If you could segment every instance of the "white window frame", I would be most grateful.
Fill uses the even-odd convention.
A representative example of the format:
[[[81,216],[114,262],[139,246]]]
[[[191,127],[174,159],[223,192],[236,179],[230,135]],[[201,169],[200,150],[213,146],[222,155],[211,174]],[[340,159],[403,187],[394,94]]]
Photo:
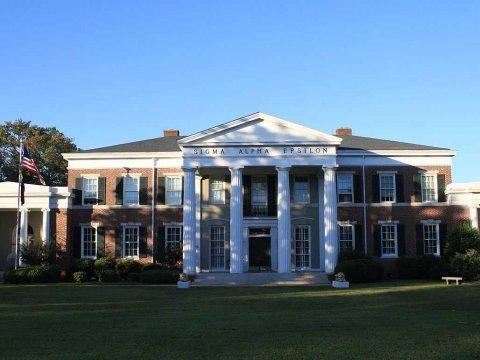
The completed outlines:
[[[84,259],[95,259],[97,258],[98,236],[98,232],[97,227],[90,225],[82,225],[81,228],[81,258]],[[94,247],[94,255],[85,256],[84,253],[84,242],[85,230],[87,229],[93,229],[93,232],[95,236]]]
[[[354,175],[353,173],[345,172],[338,172],[337,175],[337,202],[340,204],[350,204],[354,203]],[[342,176],[349,177],[350,177],[351,185],[351,194],[341,193],[339,188],[338,187],[338,178]],[[340,195],[351,195],[351,201],[340,201]]]
[[[342,240],[341,237],[341,232],[340,228],[343,227],[351,227],[352,233],[352,241],[351,239],[352,245],[352,251],[355,251],[355,224],[356,223],[347,221],[348,222],[339,222],[338,225],[338,250],[340,253],[341,249],[341,242],[346,242],[350,240]]]
[[[398,256],[398,225],[399,224],[390,222],[380,223],[380,249],[381,257],[384,258],[397,258]],[[395,252],[391,254],[384,254],[383,251],[384,247],[383,246],[384,239],[383,238],[383,227],[385,226],[393,226],[394,230],[394,240],[393,238]],[[390,239],[386,239],[385,241],[390,241]]]
[[[122,248],[122,257],[125,258],[138,260],[139,259],[140,247],[140,226],[138,225],[124,225],[123,227]],[[128,228],[136,228],[137,234],[137,255],[131,255],[127,256],[126,253],[126,229]]]
[[[422,223],[422,237],[423,249],[423,253],[429,255],[440,256],[440,232],[439,223],[437,222],[426,222]],[[436,251],[433,253],[428,253],[425,251],[427,247],[425,242],[430,241],[435,239],[426,239],[425,236],[425,227],[427,226],[435,226],[436,238]]]
[[[379,202],[382,203],[395,203],[397,200],[397,195],[396,190],[397,192],[396,185],[396,173],[392,172],[380,172],[378,173],[379,179]],[[386,201],[382,200],[382,176],[391,176],[393,179],[393,200],[390,200]]]
[[[165,204],[167,205],[178,206],[182,205],[183,200],[182,197],[182,175],[166,175],[165,178]],[[168,185],[169,187],[169,179],[179,179],[180,183],[180,190],[169,190]],[[179,202],[177,203],[170,202],[169,193],[173,193],[174,192],[180,192]]]
[[[258,215],[258,213],[254,215],[257,216],[263,216],[268,214],[268,177],[265,175],[253,175],[251,179],[251,195],[250,193],[251,207],[252,213],[254,213],[254,206],[265,206],[265,214],[262,214]],[[266,191],[265,202],[263,203],[255,202],[255,204],[253,200],[254,196],[253,187],[254,179],[264,179],[265,181],[266,187]]]
[[[226,191],[226,184],[224,180],[218,179],[211,179],[209,183],[209,200],[210,204],[221,205],[226,203],[225,199]],[[214,183],[218,183],[222,185],[222,189],[214,189],[213,187]],[[220,199],[215,200],[214,195],[215,192],[219,192],[221,194]]]
[[[173,224],[171,225],[166,225],[165,228],[165,249],[167,249],[169,245],[169,244],[178,243],[179,243],[179,249],[182,250],[183,240],[183,229],[182,225],[177,224]],[[170,229],[179,229],[179,233],[180,239],[179,241],[175,241],[173,242],[168,239],[169,236],[168,231]]]
[[[140,196],[140,177],[139,175],[135,175],[127,174],[128,175],[124,175],[123,197],[123,205],[128,206],[138,206],[140,203],[139,194]],[[127,177],[132,179],[137,180],[137,199],[136,203],[126,203],[127,196],[126,198],[126,196],[127,192],[131,192],[133,193],[135,191],[127,191],[126,181]]]
[[[438,177],[436,172],[422,172],[420,175],[421,190],[421,194],[422,202],[425,203],[434,203],[438,202]],[[424,178],[428,176],[433,176],[434,194],[434,200],[425,200],[424,192],[425,188],[424,183]]]
[[[85,203],[86,198],[87,199],[94,199],[98,201],[99,193],[99,176],[97,175],[82,175],[82,205],[88,205],[90,206],[95,204],[91,204]],[[95,197],[86,197],[85,194],[86,185],[86,181],[90,181],[91,180],[95,180],[96,184],[96,193]]]
[[[300,225],[295,225],[294,228],[293,238],[294,242],[295,256],[294,258],[295,262],[295,269],[298,270],[307,270],[311,269],[311,262],[312,258],[311,253],[312,240],[311,226],[302,224]],[[296,230],[299,228],[304,228],[308,229],[308,254],[307,253],[297,254],[297,247],[296,245],[297,241],[300,242],[305,242],[305,240],[297,240],[296,235]],[[307,267],[297,267],[297,256],[306,256],[304,255],[308,255],[308,265]]]
[[[299,204],[309,204],[311,200],[310,193],[310,179],[308,175],[304,175],[306,176],[295,176],[294,179],[294,185],[293,183],[294,191],[294,203]],[[306,181],[307,186],[306,193],[307,200],[306,201],[302,201],[299,197],[297,190],[301,190],[296,188],[296,184],[301,182],[296,180],[300,178],[306,178],[307,182]],[[267,199],[268,197],[268,183],[267,185]],[[303,193],[303,188],[302,191]]]
[[[217,225],[213,225],[208,228],[209,234],[208,232],[209,246],[209,269],[212,271],[224,271],[226,268],[226,249],[227,251],[225,244],[227,234],[226,233],[226,228],[225,226]],[[223,243],[223,268],[219,267],[220,268],[213,268],[212,265],[212,230],[214,228],[219,228],[223,229],[223,238],[224,236]],[[220,242],[222,241],[216,240],[216,242]]]

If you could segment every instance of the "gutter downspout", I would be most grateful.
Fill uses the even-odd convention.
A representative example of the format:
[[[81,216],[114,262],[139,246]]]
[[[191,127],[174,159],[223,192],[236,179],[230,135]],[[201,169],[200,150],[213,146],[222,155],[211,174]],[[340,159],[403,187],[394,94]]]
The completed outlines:
[[[364,253],[366,254],[368,253],[367,244],[367,209],[366,194],[365,173],[365,155],[362,155],[362,174],[363,194],[363,213],[364,233]]]

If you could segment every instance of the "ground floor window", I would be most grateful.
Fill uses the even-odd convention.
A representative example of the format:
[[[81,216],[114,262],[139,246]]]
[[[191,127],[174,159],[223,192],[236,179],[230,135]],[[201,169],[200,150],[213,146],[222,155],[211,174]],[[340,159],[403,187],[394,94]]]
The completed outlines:
[[[397,256],[397,224],[381,224],[381,253],[382,257],[393,257]]]
[[[181,249],[182,247],[182,227],[180,226],[167,226],[166,229],[166,240],[165,245],[167,249],[178,248],[176,249]]]
[[[354,249],[354,225],[352,224],[343,224],[339,225],[339,248],[340,252],[353,251]]]
[[[295,265],[297,269],[306,269],[310,268],[310,227],[306,225],[299,225],[295,227],[294,231],[295,241]]]
[[[423,236],[424,254],[436,255],[440,255],[439,242],[439,224],[423,224]]]
[[[225,227],[221,226],[212,226],[210,229],[210,269],[225,269]]]
[[[96,258],[97,252],[97,246],[96,242],[97,238],[97,233],[95,228],[91,226],[83,226],[81,229],[81,258],[89,258],[93,259]]]
[[[124,237],[123,235],[124,242],[124,257],[129,257],[138,258],[139,254],[139,226],[124,226]]]

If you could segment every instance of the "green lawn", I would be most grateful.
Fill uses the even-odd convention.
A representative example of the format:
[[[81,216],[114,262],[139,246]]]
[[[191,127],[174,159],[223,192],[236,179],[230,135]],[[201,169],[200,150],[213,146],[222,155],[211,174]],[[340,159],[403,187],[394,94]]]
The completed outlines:
[[[334,290],[327,287],[284,287],[194,288],[186,291],[167,286],[125,285],[90,285],[78,286],[70,284],[19,286],[0,285],[0,358],[75,358],[136,357],[162,359],[171,358],[303,358],[308,359],[325,357],[346,358],[372,357],[379,358],[471,358],[480,356],[480,285],[474,284],[447,287],[440,283],[416,282],[397,282],[355,287],[350,290]]]

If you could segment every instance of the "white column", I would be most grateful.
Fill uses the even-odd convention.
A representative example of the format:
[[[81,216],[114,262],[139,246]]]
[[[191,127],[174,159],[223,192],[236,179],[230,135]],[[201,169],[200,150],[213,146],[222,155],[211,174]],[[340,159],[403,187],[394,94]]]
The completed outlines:
[[[195,210],[196,215],[195,234],[195,239],[196,271],[199,274],[201,270],[200,264],[201,265],[200,261],[201,259],[200,255],[201,245],[201,189],[201,183],[202,177],[196,174],[195,179],[195,186],[196,212]]]
[[[333,273],[337,262],[338,250],[337,227],[337,207],[336,186],[335,167],[329,166],[323,166],[324,174],[324,219],[325,241],[325,272],[330,274]]]
[[[19,251],[23,244],[26,244],[28,240],[28,212],[29,210],[25,208],[22,208],[20,214],[20,228]],[[20,255],[19,258],[19,265],[22,265],[22,261]]]
[[[196,201],[195,186],[195,168],[183,168],[184,174],[184,190],[183,213],[183,269],[184,273],[191,275],[195,274],[196,268],[195,253],[196,231],[196,209],[195,205]]]
[[[318,207],[319,211],[318,232],[319,256],[319,271],[325,271],[325,243],[324,210],[324,183],[323,172],[317,175],[318,187]]]
[[[46,208],[47,209],[42,209],[42,237],[44,244],[45,244],[49,243],[50,239],[50,209]]]
[[[470,210],[470,218],[471,226],[476,229],[479,229],[478,217],[478,213],[477,206],[474,204],[473,203],[470,207],[469,212]]]
[[[231,176],[230,216],[230,273],[243,273],[243,195],[242,172],[241,166],[236,168],[230,168]]]
[[[278,273],[287,273],[291,271],[291,228],[290,205],[289,171],[291,167],[277,167],[278,177],[277,211],[278,225]]]

